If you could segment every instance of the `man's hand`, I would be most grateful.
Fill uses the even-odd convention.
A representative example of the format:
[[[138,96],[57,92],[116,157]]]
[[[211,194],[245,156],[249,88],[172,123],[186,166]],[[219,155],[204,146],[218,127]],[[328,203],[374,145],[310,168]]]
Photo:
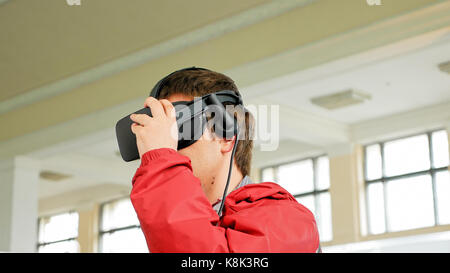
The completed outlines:
[[[153,118],[145,114],[132,114],[130,117],[134,122],[131,127],[132,132],[136,135],[137,146],[140,157],[147,152],[154,149],[165,148],[169,148],[177,150],[178,138],[178,130],[176,120],[175,109],[170,101],[164,99],[159,101],[155,97],[150,97],[146,99],[144,106],[150,108]]]

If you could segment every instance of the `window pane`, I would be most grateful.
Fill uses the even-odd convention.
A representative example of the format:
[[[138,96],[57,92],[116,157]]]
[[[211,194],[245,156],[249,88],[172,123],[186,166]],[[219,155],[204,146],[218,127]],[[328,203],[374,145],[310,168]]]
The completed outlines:
[[[366,163],[366,176],[367,180],[372,180],[381,178],[382,174],[382,165],[381,156],[380,145],[378,144],[374,144],[376,145],[371,145],[366,147],[365,153],[366,159],[365,157]]]
[[[105,253],[147,253],[149,252],[147,247],[145,238],[140,228],[132,228],[129,229],[103,234],[102,239],[102,245],[101,250]]]
[[[79,251],[79,245],[77,241],[78,240],[71,240],[69,241],[65,241],[57,243],[50,244],[42,246],[39,247],[38,252],[41,253],[78,253]]]
[[[265,182],[271,182],[275,181],[274,172],[274,168],[264,168],[262,172],[262,181]]]
[[[317,189],[320,190],[328,189],[330,187],[329,166],[329,162],[328,157],[324,156],[317,159]]]
[[[78,237],[78,213],[72,213],[66,213],[48,217],[44,217],[40,219],[39,224],[39,242],[44,243]]]
[[[379,183],[371,183],[367,185],[367,196],[369,227],[369,232],[372,234],[378,234],[386,232],[385,225],[384,197],[383,190],[383,185],[380,181]]]
[[[447,132],[443,130],[441,131],[435,132],[432,134],[433,152],[433,156],[434,166],[435,168],[444,167],[449,165],[449,154],[448,139]]]
[[[433,197],[431,179],[430,175],[423,175],[410,178],[405,178],[387,182],[387,207],[389,231],[397,231],[432,226],[434,225],[434,212]]]
[[[278,183],[293,195],[314,191],[313,173],[313,165],[312,160],[304,160],[299,162],[298,162],[280,166],[278,169]]]
[[[439,224],[450,224],[450,176],[448,171],[444,171],[442,172],[436,173],[436,186],[437,200],[438,214]]]
[[[134,225],[139,225],[139,221],[136,215],[135,211],[129,198],[105,204],[103,207],[102,212],[101,230],[105,231],[117,228],[129,226]]]
[[[296,199],[298,202],[307,208],[315,215],[316,215],[316,211],[315,204],[314,195],[310,194],[312,195],[309,195],[297,198]]]
[[[318,221],[317,225],[318,224],[320,239],[323,242],[332,240],[332,228],[331,205],[330,194],[329,192],[325,192],[318,195],[319,210],[318,213],[316,221]]]
[[[425,170],[430,168],[428,138],[426,134],[407,138],[385,143],[384,147],[385,163],[386,176],[391,176],[420,171]]]

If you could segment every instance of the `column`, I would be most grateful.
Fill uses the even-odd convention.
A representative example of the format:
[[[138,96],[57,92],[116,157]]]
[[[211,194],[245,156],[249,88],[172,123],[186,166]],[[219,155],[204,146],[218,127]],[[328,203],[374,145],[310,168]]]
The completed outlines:
[[[364,188],[363,184],[361,163],[362,149],[360,145],[348,144],[340,144],[327,149],[330,167],[330,191],[332,207],[333,239],[334,244],[354,242],[360,240],[361,234],[361,222],[362,204],[361,199],[363,195]]]
[[[80,253],[94,253],[98,252],[98,234],[99,228],[98,224],[99,216],[99,205],[95,204],[89,205],[78,209],[79,217],[78,240],[80,247]]]
[[[38,193],[39,169],[35,161],[25,157],[17,157],[0,161],[0,252],[36,252],[37,234],[38,206]]]

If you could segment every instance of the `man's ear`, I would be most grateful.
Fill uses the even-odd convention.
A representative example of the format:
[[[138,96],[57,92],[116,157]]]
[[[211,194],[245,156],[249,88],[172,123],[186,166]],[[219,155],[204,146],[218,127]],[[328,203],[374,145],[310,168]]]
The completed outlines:
[[[232,137],[234,138],[228,139],[223,138],[219,140],[220,142],[221,148],[221,152],[223,153],[227,153],[232,151],[234,144],[236,140],[236,135]]]

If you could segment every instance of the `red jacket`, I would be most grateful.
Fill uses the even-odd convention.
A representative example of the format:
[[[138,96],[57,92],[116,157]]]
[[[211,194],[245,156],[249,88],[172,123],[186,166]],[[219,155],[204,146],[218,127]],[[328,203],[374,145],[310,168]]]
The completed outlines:
[[[284,189],[275,183],[268,182],[247,185],[231,192],[226,198],[223,215],[220,219],[212,207],[201,187],[199,179],[193,175],[190,159],[181,155],[174,150],[162,148],[150,151],[144,154],[141,160],[141,164],[133,178],[133,186],[130,197],[138,217],[150,251],[155,252],[316,252],[319,246],[319,235],[313,214],[307,209],[296,201],[294,197]]]

